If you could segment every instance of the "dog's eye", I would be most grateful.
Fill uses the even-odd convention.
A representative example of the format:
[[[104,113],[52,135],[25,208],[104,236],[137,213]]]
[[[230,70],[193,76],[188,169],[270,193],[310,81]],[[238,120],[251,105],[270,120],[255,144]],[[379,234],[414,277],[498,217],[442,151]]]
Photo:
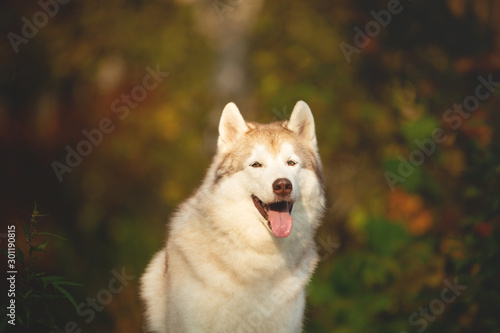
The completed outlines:
[[[250,165],[250,166],[254,168],[257,168],[262,167],[262,164],[258,162],[255,162]]]
[[[298,163],[292,160],[288,160],[287,163],[288,166],[294,166]]]

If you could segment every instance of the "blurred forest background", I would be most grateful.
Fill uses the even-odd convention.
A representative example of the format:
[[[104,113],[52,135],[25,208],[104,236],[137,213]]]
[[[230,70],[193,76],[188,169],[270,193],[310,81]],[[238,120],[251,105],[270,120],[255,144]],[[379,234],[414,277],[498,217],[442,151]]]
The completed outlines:
[[[214,153],[220,112],[227,102],[234,101],[247,119],[264,122],[287,118],[297,99],[305,100],[314,112],[329,206],[317,239],[322,260],[308,289],[305,332],[500,332],[500,114],[500,32],[500,3],[494,0],[334,1],[190,0],[28,1],[3,0],[0,4],[0,188],[1,246],[5,248],[7,225],[16,224],[18,246],[26,250],[21,220],[28,224],[34,207],[49,216],[39,218],[38,230],[58,234],[68,240],[52,239],[36,263],[41,270],[85,285],[67,288],[86,315],[79,314],[68,300],[59,300],[55,324],[63,329],[71,321],[83,332],[139,332],[141,324],[141,305],[138,296],[138,279],[154,252],[163,245],[166,223],[174,208],[199,185]],[[115,274],[124,272],[130,277],[117,293],[106,293]],[[98,301],[92,317],[88,298]],[[71,150],[87,155],[68,158]],[[31,324],[31,331],[48,331]]]

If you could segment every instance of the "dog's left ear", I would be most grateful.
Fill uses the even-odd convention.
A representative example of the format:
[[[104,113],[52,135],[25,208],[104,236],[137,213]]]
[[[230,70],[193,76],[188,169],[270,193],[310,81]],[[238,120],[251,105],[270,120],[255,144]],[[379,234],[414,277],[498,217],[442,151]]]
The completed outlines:
[[[304,141],[309,143],[311,146],[316,147],[317,143],[315,132],[315,125],[313,116],[311,111],[309,107],[306,103],[302,101],[298,101],[295,105],[289,120],[286,126],[290,130],[299,136]]]
[[[222,113],[219,126],[218,150],[224,150],[227,145],[236,141],[243,134],[249,129],[239,110],[235,104],[230,101],[225,107]]]

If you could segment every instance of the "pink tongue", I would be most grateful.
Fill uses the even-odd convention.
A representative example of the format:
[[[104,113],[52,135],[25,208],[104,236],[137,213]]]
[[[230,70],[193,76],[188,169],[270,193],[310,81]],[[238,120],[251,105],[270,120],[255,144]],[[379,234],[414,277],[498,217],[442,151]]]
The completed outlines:
[[[271,224],[271,228],[275,236],[282,238],[287,237],[290,233],[292,228],[293,220],[287,209],[283,211],[279,211],[270,209],[268,213],[268,217]]]

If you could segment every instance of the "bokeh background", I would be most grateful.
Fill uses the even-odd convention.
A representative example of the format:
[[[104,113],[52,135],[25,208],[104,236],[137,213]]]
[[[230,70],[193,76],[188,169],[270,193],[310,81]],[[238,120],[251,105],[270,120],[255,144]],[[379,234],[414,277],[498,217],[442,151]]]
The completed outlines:
[[[84,287],[67,287],[78,305],[103,294],[115,273],[125,271],[132,279],[90,318],[77,312],[68,300],[58,300],[61,312],[54,315],[58,328],[73,320],[83,332],[139,332],[141,325],[141,305],[138,296],[139,278],[154,252],[163,245],[169,215],[199,185],[214,153],[219,115],[226,102],[234,101],[247,119],[262,122],[286,119],[299,98],[309,103],[316,120],[318,141],[324,167],[328,209],[317,236],[322,260],[308,289],[305,332],[499,332],[500,284],[500,114],[500,84],[480,88],[481,95],[490,92],[470,113],[453,111],[453,106],[476,94],[480,76],[500,83],[500,4],[497,0],[335,1],[191,0],[24,1],[5,0],[0,3],[0,186],[1,247],[6,247],[6,225],[17,225],[17,246],[27,249],[20,221],[28,223],[36,201],[38,211],[50,215],[39,219],[38,230],[62,235],[67,241],[52,239],[36,263],[40,270],[82,283]],[[95,144],[84,146],[85,132],[99,129],[104,118],[106,133],[94,136]],[[377,24],[371,11],[379,14],[390,6],[399,10],[382,24]],[[79,147],[87,156],[70,158],[71,168],[66,161],[68,151]],[[145,76],[156,70],[158,76],[144,89]],[[441,142],[429,141],[440,128]],[[30,331],[48,331],[32,323]],[[341,49],[349,44],[347,57]],[[452,291],[450,285],[464,286]]]

